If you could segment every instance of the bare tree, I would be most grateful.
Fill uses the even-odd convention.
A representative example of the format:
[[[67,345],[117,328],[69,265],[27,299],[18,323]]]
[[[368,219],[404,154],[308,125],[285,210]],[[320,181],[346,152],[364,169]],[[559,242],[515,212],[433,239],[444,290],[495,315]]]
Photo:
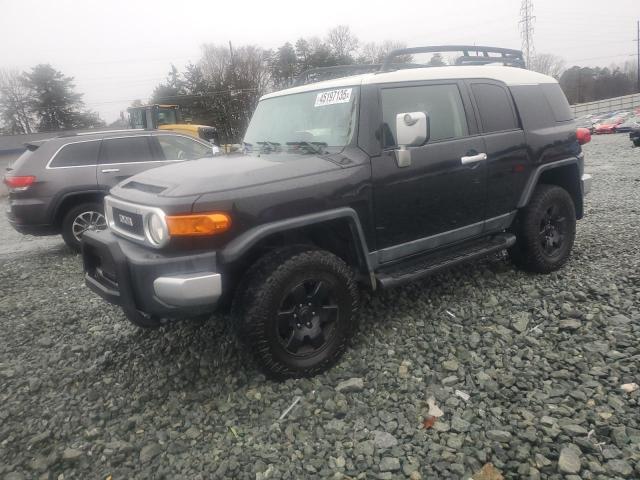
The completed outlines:
[[[24,82],[23,76],[17,70],[0,69],[0,116],[9,133],[19,134],[32,133],[35,122],[30,112],[31,92]]]
[[[215,114],[214,124],[218,129],[225,142],[234,142],[241,139],[253,111],[259,99],[268,89],[270,80],[269,73],[269,57],[268,53],[256,46],[242,46],[237,48],[208,44],[203,46],[203,53],[199,66],[202,72],[203,84],[206,89],[200,94],[205,97],[208,108]]]
[[[359,63],[382,63],[387,55],[393,50],[402,48],[406,48],[406,44],[389,40],[386,40],[381,43],[372,42],[364,44],[361,48],[359,58],[358,56]],[[395,62],[400,63],[408,63],[412,61],[412,55],[403,55],[396,57]]]
[[[564,59],[555,55],[547,53],[540,54],[536,54],[529,66],[530,69],[543,74],[551,76],[558,79],[566,69],[566,65]]]
[[[358,39],[351,33],[350,28],[346,25],[339,25],[329,30],[326,42],[331,50],[331,51],[336,58],[345,60],[350,59],[357,48],[358,44]]]

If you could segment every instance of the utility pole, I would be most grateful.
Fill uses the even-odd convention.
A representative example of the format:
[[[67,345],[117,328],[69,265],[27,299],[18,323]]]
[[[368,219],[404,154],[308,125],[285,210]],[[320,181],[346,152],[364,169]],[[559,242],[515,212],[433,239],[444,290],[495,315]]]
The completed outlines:
[[[526,67],[531,69],[535,55],[535,50],[533,42],[533,37],[535,17],[533,14],[533,4],[532,0],[522,0],[521,4],[519,25],[522,42],[522,48],[525,58]]]
[[[637,36],[636,40],[637,46],[637,90],[639,94],[640,92],[640,20],[638,20],[637,23]]]

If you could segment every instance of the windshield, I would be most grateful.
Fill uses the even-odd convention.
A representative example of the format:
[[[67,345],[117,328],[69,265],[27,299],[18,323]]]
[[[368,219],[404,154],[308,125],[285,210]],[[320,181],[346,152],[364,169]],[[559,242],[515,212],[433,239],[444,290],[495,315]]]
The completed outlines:
[[[355,129],[357,114],[358,87],[347,87],[336,89],[314,91],[270,98],[260,101],[248,127],[244,140],[247,150],[261,149],[272,150],[297,150],[301,147],[305,147],[312,151],[318,152],[327,147],[343,147],[351,142]]]
[[[157,125],[170,125],[178,123],[177,119],[176,110],[171,108],[158,108],[158,114]]]

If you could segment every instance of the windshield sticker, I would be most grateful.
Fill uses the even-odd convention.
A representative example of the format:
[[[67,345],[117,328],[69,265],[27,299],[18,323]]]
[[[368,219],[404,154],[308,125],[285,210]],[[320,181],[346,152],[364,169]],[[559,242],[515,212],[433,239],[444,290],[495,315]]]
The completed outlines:
[[[346,88],[344,89],[340,89],[322,92],[317,94],[314,107],[319,107],[329,105],[344,103],[348,103],[350,100],[352,89],[350,88]]]

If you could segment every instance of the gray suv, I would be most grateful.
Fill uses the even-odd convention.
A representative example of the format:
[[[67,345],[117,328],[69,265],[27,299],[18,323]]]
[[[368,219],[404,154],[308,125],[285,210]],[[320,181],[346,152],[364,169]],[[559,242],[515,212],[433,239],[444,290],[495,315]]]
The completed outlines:
[[[213,156],[217,151],[217,147],[188,136],[157,130],[121,130],[62,136],[43,141],[26,144],[27,149],[6,171],[4,182],[9,189],[8,220],[15,229],[21,233],[35,235],[49,235],[61,233],[66,245],[79,252],[81,236],[88,230],[99,230],[107,227],[103,212],[103,199],[109,189],[128,177],[148,169],[178,162]]]

